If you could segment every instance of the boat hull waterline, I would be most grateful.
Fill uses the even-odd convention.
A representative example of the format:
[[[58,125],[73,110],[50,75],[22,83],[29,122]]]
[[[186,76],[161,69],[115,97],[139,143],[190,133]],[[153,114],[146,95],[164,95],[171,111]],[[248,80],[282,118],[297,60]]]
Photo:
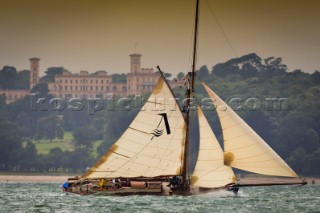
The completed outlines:
[[[228,191],[237,196],[238,189],[230,185],[230,186],[223,187],[211,189],[210,188],[192,187],[188,190],[180,189],[174,189],[169,186],[170,182],[162,182],[156,183],[156,185],[152,187],[148,187],[148,182],[140,182],[143,187],[135,186],[136,187],[127,186],[115,187],[111,186],[108,188],[102,188],[95,184],[90,183],[81,185],[72,186],[67,189],[63,188],[63,190],[69,194],[89,195],[108,196],[119,196],[142,195],[155,195],[164,196],[179,195],[181,196],[198,195],[218,191]]]

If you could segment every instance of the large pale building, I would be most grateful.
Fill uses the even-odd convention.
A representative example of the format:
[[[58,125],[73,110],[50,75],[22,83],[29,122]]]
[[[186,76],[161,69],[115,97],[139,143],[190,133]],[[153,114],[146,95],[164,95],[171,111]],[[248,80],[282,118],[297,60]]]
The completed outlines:
[[[80,73],[76,73],[74,74],[68,71],[64,71],[62,75],[56,75],[54,82],[48,84],[49,89],[51,94],[57,97],[64,98],[95,98],[97,97],[102,98],[106,98],[113,94],[112,91],[118,92],[118,87],[114,87],[112,83],[112,77],[108,75],[106,71],[99,71],[93,74],[90,74],[86,71],[80,71]],[[124,93],[126,92],[124,87]]]
[[[51,94],[56,97],[65,98],[108,98],[116,96],[125,97],[131,95],[136,95],[152,91],[159,77],[159,74],[154,72],[153,68],[141,68],[141,54],[135,54],[130,54],[130,71],[127,75],[127,82],[123,83],[114,83],[112,80],[112,76],[105,71],[98,71],[94,73],[89,73],[86,71],[81,71],[78,73],[72,73],[66,70],[61,74],[55,76],[54,81],[48,83],[48,88]],[[29,94],[32,88],[39,83],[39,66],[40,58],[29,58],[30,64],[30,90],[0,90],[0,94],[4,94],[6,97],[6,102],[11,103],[23,98],[24,97]]]
[[[80,71],[80,73],[73,73],[66,71],[60,75],[56,75],[54,82],[48,84],[49,89],[51,94],[57,97],[66,98],[108,98],[116,96],[124,97],[126,96],[139,94],[152,91],[160,75],[154,73],[152,68],[141,68],[141,54],[130,54],[130,73],[127,74],[127,83],[116,83],[112,82],[112,76],[105,71],[99,71],[95,73],[91,74],[86,71]]]

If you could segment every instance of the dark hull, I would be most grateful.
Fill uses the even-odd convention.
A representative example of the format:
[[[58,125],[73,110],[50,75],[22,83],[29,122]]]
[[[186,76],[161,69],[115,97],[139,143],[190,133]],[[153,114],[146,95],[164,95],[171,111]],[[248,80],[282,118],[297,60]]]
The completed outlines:
[[[176,195],[185,196],[202,194],[218,190],[225,189],[227,188],[211,189],[201,190],[197,187],[192,188],[188,190],[184,189],[172,189],[168,186],[168,182],[162,182],[161,187],[159,188],[149,188],[145,187],[143,188],[123,187],[115,189],[111,188],[107,189],[102,189],[96,186],[88,185],[89,184],[73,186],[67,189],[62,189],[69,194],[87,195],[108,196],[119,196],[142,195],[150,195],[167,196]]]

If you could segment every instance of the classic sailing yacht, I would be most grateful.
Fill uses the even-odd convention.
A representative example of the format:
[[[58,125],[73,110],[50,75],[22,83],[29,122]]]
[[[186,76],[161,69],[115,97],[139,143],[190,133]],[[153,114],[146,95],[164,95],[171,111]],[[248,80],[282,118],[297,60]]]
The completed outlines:
[[[299,177],[226,103],[206,85],[202,83],[209,96],[216,105],[216,110],[222,127],[224,150],[220,146],[200,106],[197,107],[199,130],[199,141],[190,141],[190,123],[196,122],[190,118],[190,101],[193,96],[194,90],[199,4],[199,0],[196,0],[196,11],[192,70],[187,76],[186,101],[182,111],[171,89],[158,66],[161,75],[153,91],[141,110],[126,130],[107,152],[84,174],[79,178],[69,178],[67,183],[63,184],[63,189],[68,192],[85,195],[92,194],[115,195],[149,194],[162,195],[188,195],[202,193],[218,189],[225,189],[237,192],[240,186],[299,184],[304,185],[304,181],[285,183],[239,184],[232,168],[235,168],[259,174],[289,177]],[[199,143],[198,157],[192,176],[190,169],[190,143]]]

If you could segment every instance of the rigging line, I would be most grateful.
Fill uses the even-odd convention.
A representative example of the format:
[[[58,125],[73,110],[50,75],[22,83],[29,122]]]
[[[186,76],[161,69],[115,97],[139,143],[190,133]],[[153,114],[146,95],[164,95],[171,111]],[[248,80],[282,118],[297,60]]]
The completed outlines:
[[[128,129],[131,129],[145,134],[150,134],[150,133],[137,129],[133,128],[129,126]]]
[[[118,155],[121,156],[128,158],[131,158],[127,156],[116,152],[112,151],[113,153]]]
[[[217,17],[209,3],[208,0],[206,0],[206,2],[212,14],[216,21],[216,22],[220,29],[227,42],[231,49],[233,53],[236,57],[238,57],[237,52],[236,54],[235,50],[232,45],[225,32],[222,27],[222,26],[219,21]]]

